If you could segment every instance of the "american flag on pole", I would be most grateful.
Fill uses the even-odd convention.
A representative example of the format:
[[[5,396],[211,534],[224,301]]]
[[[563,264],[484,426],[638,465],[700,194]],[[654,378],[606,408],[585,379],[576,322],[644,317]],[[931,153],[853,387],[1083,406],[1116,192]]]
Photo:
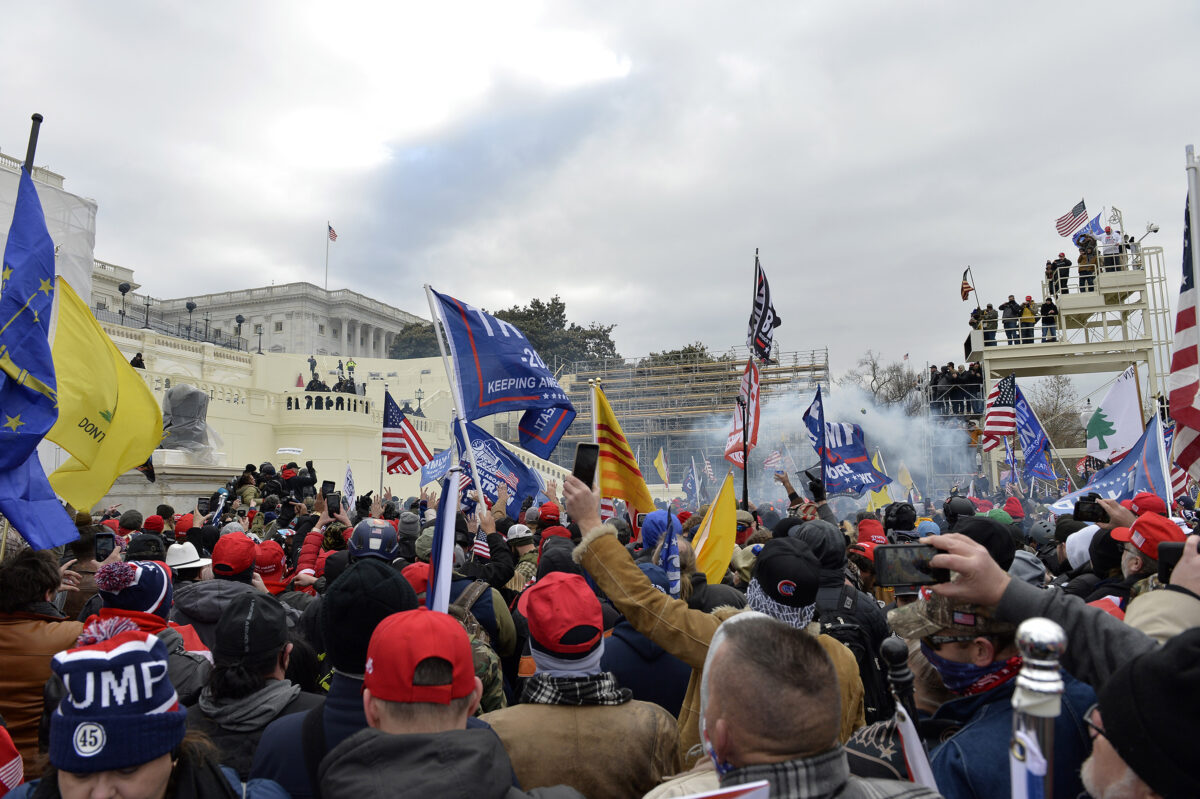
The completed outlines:
[[[1185,207],[1182,276],[1175,330],[1175,346],[1172,357],[1169,390],[1170,415],[1176,421],[1176,431],[1171,452],[1175,462],[1195,480],[1200,480],[1200,365],[1198,361],[1197,303],[1192,244],[1192,224],[1189,198]]]
[[[600,506],[600,516],[602,521],[607,521],[615,517],[615,503],[614,499],[607,497],[601,499]]]
[[[988,396],[983,431],[983,450],[989,451],[997,447],[1003,438],[1015,434],[1015,400],[1016,388],[1015,375],[1009,375],[996,383]]]
[[[1068,213],[1058,218],[1056,222],[1056,229],[1060,236],[1067,237],[1086,221],[1087,217],[1085,202],[1081,199]]]
[[[714,479],[712,467],[706,455],[703,459],[704,463],[704,469],[706,477],[710,481]]]
[[[386,469],[389,474],[400,473],[408,475],[419,471],[421,466],[428,463],[433,459],[433,455],[423,442],[410,421],[406,418],[388,392],[385,391],[385,402],[383,423],[382,454],[386,459]]]
[[[968,279],[969,268],[964,270],[960,290],[962,300],[967,301],[972,290],[974,290]],[[904,360],[907,360],[908,356],[906,353]]]
[[[1188,475],[1173,459],[1170,464],[1170,477],[1172,484],[1172,497],[1178,497],[1186,493],[1187,489]],[[1169,455],[1172,451],[1176,425],[1165,427],[1163,435],[1164,439],[1165,451]]]
[[[777,450],[767,455],[764,461],[764,467],[768,469],[774,469],[779,467],[782,463],[783,458],[781,452]]]
[[[472,554],[474,558],[485,558],[490,559],[490,549],[487,539],[487,535],[482,529],[478,529],[476,534],[472,550]]]
[[[330,241],[337,241],[337,234],[330,224],[327,223],[328,233],[328,237]]]

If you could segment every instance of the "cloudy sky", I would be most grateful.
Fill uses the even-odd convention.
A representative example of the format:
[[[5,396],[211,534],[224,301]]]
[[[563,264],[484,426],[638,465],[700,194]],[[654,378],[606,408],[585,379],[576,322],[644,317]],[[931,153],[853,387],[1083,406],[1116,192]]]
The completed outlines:
[[[22,155],[32,110],[47,116],[37,161],[67,176],[67,189],[98,201],[96,257],[132,268],[152,295],[169,297],[324,277],[326,219],[340,234],[330,253],[330,287],[348,287],[427,317],[422,282],[491,309],[560,293],[573,320],[615,323],[618,350],[631,356],[701,340],[717,350],[744,343],[756,246],[775,292],[782,350],[828,346],[835,371],[847,369],[867,347],[919,363],[960,358],[969,307],[957,297],[961,271],[971,264],[984,301],[1038,292],[1043,263],[1063,248],[1053,222],[1083,196],[1091,213],[1117,205],[1133,231],[1158,222],[1173,292],[1177,291],[1185,180],[1184,145],[1200,141],[1196,99],[1200,6],[1190,0],[1138,3],[661,2],[223,2],[80,2],[26,3],[20,23],[0,31],[0,149]]]

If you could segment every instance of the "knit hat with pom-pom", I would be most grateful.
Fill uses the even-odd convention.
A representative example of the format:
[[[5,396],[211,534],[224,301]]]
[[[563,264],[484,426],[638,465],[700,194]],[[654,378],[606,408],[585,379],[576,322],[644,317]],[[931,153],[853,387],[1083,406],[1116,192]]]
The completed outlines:
[[[152,613],[166,619],[172,607],[172,578],[164,565],[152,561],[132,561],[107,564],[95,573],[95,582],[105,607]]]

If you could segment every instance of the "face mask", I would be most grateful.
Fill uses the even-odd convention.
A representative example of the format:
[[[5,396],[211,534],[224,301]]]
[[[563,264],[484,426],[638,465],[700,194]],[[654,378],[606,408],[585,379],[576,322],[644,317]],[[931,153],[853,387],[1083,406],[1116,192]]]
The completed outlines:
[[[706,727],[706,723],[702,714],[700,725],[700,731],[703,749],[709,757],[713,764],[719,776],[723,776],[733,770],[733,765],[727,762],[720,762],[709,738]]]
[[[973,695],[989,689],[1010,679],[1020,670],[1021,656],[1015,656],[1005,661],[997,661],[981,666],[970,663],[961,663],[941,657],[931,648],[922,641],[920,650],[942,678],[945,687],[953,693],[961,695]]]

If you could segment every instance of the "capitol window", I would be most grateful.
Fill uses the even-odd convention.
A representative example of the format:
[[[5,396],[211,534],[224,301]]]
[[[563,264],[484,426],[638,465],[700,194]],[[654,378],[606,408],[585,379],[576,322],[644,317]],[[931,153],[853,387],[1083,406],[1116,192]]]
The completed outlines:
[[[277,320],[274,324],[274,332],[283,332],[283,322]]]
[[[326,328],[324,324],[319,324],[318,327],[318,334],[321,335],[325,335],[326,331]]]

